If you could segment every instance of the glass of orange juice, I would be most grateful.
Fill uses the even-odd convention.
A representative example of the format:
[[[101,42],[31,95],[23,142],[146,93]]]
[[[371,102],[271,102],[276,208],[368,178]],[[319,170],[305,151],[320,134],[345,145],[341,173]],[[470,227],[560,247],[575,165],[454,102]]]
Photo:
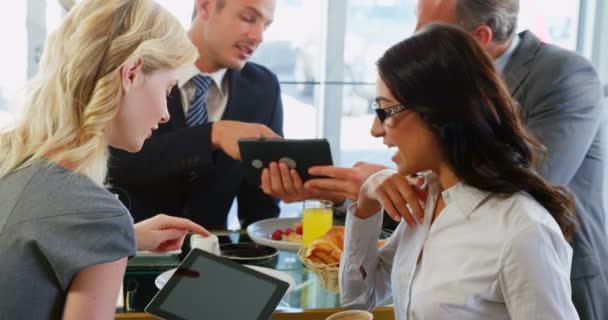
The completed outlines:
[[[302,244],[306,246],[316,239],[324,235],[333,225],[333,202],[326,200],[305,200],[303,204],[302,235]]]

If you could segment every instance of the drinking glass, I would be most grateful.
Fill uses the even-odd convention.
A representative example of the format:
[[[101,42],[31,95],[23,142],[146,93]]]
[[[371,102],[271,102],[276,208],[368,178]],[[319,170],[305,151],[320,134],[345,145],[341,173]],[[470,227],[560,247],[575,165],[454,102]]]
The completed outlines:
[[[305,200],[303,203],[302,234],[302,244],[306,246],[315,239],[316,239],[324,235],[333,225],[333,202],[326,200],[319,200],[315,199],[313,200]]]

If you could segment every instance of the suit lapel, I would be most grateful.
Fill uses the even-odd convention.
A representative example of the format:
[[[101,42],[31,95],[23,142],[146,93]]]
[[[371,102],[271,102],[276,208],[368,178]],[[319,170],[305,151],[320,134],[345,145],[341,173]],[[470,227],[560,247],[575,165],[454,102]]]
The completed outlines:
[[[515,51],[505,67],[503,74],[503,77],[510,91],[512,97],[515,97],[521,85],[528,75],[530,71],[527,65],[537,54],[542,44],[540,40],[535,35],[528,31],[520,32],[521,41],[518,47]]]
[[[228,69],[226,75],[228,83],[228,99],[226,103],[226,108],[222,117],[223,120],[240,120],[238,117],[239,112],[237,112],[236,107],[235,99],[239,94],[239,85],[237,84],[239,80],[239,72],[233,71],[235,70]]]
[[[174,129],[178,128],[182,128],[186,126],[185,119],[185,115],[183,109],[183,105],[182,103],[181,92],[176,84],[173,88],[167,100],[167,105],[171,120],[164,125],[170,125]]]

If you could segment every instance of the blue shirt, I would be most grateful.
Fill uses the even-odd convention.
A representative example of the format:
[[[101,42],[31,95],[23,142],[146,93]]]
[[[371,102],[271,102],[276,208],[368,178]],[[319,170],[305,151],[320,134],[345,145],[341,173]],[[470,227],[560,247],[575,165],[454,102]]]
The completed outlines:
[[[516,34],[511,42],[511,43],[505,52],[498,57],[495,61],[495,66],[497,71],[502,74],[508,62],[513,54],[517,48],[521,40],[519,35]]]

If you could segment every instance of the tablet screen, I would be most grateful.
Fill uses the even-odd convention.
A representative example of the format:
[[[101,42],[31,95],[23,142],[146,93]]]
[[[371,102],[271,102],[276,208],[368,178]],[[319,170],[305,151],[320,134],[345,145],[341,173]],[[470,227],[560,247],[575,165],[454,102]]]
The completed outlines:
[[[176,271],[174,275],[154,298],[146,308],[147,312],[169,319],[269,319],[271,314],[274,310],[288,287],[287,283],[232,262],[200,250],[194,249]]]

